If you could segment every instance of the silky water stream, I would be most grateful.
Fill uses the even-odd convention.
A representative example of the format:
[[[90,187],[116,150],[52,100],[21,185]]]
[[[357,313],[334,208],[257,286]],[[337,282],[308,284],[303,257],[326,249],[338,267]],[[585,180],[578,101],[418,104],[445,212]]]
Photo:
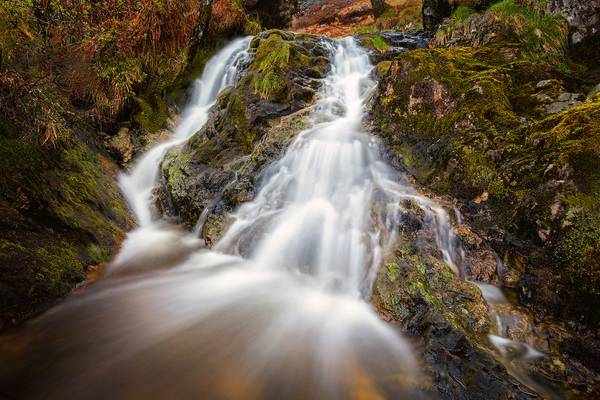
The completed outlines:
[[[460,270],[460,250],[445,210],[432,200],[420,195],[380,159],[377,141],[366,133],[362,125],[366,99],[376,88],[368,55],[352,38],[323,42],[331,51],[332,70],[324,80],[319,98],[311,117],[311,127],[300,133],[281,159],[264,170],[261,188],[253,200],[242,205],[232,216],[233,223],[211,250],[204,249],[194,233],[184,233],[165,226],[152,212],[152,189],[157,185],[160,161],[168,149],[184,143],[203,126],[220,90],[235,83],[251,56],[246,50],[250,38],[234,41],[210,60],[172,139],[151,149],[138,160],[131,173],[120,178],[121,187],[140,225],[129,235],[105,279],[33,322],[12,342],[7,360],[14,356],[9,367],[0,366],[0,379],[10,379],[3,389],[16,398],[87,399],[127,398],[298,399],[373,398],[377,393],[385,398],[420,398],[413,385],[420,369],[409,347],[396,328],[381,320],[368,302],[374,280],[385,254],[393,247],[401,223],[405,199],[418,206],[426,216],[443,258],[457,274]]]

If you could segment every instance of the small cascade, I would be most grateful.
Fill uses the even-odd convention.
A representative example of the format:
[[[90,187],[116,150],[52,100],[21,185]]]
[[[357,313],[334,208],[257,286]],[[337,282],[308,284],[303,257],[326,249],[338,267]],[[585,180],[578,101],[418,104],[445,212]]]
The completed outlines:
[[[238,77],[241,67],[248,59],[249,55],[246,50],[251,37],[234,40],[207,62],[202,77],[194,82],[190,104],[186,108],[182,116],[182,121],[177,127],[171,139],[151,149],[136,162],[130,174],[122,174],[119,181],[122,191],[137,219],[140,227],[150,226],[156,219],[152,212],[153,191],[158,180],[160,162],[168,150],[176,146],[184,143],[204,125],[220,91],[225,87],[233,85]]]

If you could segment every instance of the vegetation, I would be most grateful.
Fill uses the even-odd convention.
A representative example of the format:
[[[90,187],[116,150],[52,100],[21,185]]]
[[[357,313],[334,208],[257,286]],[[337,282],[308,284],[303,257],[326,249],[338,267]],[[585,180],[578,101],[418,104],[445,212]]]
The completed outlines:
[[[600,164],[600,149],[597,138],[600,131],[600,98],[598,94],[579,105],[549,115],[542,99],[554,99],[574,88],[571,76],[582,73],[566,56],[566,28],[561,18],[546,15],[539,9],[526,7],[523,1],[503,0],[479,14],[459,6],[451,20],[436,33],[436,43],[446,47],[420,50],[401,55],[383,73],[380,103],[380,128],[394,152],[422,183],[439,192],[463,199],[479,228],[485,231],[492,225],[527,243],[529,264],[520,283],[528,295],[522,299],[542,309],[564,317],[576,315],[581,320],[594,325],[600,321],[600,313],[587,305],[597,302],[600,288],[599,239],[600,227],[596,217],[600,203],[598,168]],[[588,89],[581,79],[578,90],[585,93]],[[472,23],[479,27],[476,32],[469,27]],[[573,299],[564,303],[565,296]]]
[[[201,71],[204,63],[225,36],[242,32],[229,20],[220,17],[217,25],[208,26],[210,13],[225,17],[234,15],[222,6],[240,9],[237,1],[216,1],[214,7],[196,0],[112,0],[100,2],[82,0],[0,1],[0,170],[2,190],[0,197],[0,297],[2,322],[26,318],[47,307],[85,277],[86,266],[107,261],[130,224],[128,212],[115,183],[116,167],[101,149],[102,139],[98,132],[115,133],[123,120],[131,120],[135,133],[157,130],[163,126],[170,104],[185,85]],[[237,13],[235,18],[244,18],[243,32],[257,31],[260,27],[250,17]],[[211,46],[204,46],[201,40],[211,37]]]
[[[466,45],[478,43],[482,45],[503,45],[512,44],[517,45],[523,58],[531,61],[548,63],[566,72],[572,68],[566,57],[566,51],[568,39],[568,31],[566,23],[560,15],[550,15],[544,12],[537,2],[524,0],[504,0],[494,3],[480,15],[471,8],[466,6],[459,6],[454,12],[451,19],[444,24],[436,33],[436,44],[441,45]]]

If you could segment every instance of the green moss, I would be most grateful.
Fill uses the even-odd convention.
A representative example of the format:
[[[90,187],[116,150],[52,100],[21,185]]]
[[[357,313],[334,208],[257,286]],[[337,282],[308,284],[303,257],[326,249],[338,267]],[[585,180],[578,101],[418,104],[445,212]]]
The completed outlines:
[[[376,36],[371,39],[373,47],[380,51],[380,52],[384,52],[388,50],[390,46],[383,38],[379,36]]]
[[[493,223],[528,244],[532,250],[530,258],[532,270],[544,271],[542,281],[531,284],[545,294],[535,300],[567,315],[577,312],[570,306],[582,302],[588,303],[598,294],[600,269],[598,265],[598,216],[600,194],[600,96],[556,114],[547,116],[538,110],[535,95],[541,90],[535,86],[539,80],[554,78],[556,82],[549,90],[560,92],[566,81],[556,69],[544,64],[503,55],[495,47],[419,49],[397,57],[381,81],[380,96],[376,111],[379,115],[378,124],[393,154],[406,165],[419,181],[435,191],[455,196],[474,207],[490,207],[493,214]],[[594,320],[595,311],[588,309],[583,313]],[[489,225],[489,220],[478,221],[485,231]],[[563,297],[578,299],[559,305]],[[548,233],[543,243],[540,239],[540,230]],[[484,191],[490,198],[481,197],[473,203]]]
[[[85,276],[83,268],[83,264],[78,258],[75,252],[67,243],[62,243],[58,246],[39,247],[33,251],[38,259],[41,266],[37,271],[35,275],[36,285],[31,288],[29,296],[34,297],[48,294],[54,297],[60,297],[65,295],[71,290],[73,283],[83,280]],[[42,291],[48,293],[39,293]]]
[[[488,29],[494,30],[494,35],[489,37],[490,45],[506,46],[513,43],[518,45],[521,51],[520,56],[527,60],[548,63],[557,67],[565,72],[571,70],[571,64],[566,56],[566,49],[568,41],[568,31],[566,21],[559,15],[551,15],[546,13],[543,7],[536,7],[519,0],[504,0],[491,5],[482,17],[487,19]],[[452,15],[453,20],[443,26],[441,30],[436,33],[438,43],[445,43],[457,33],[468,37],[481,28],[481,17],[468,7],[459,6]],[[466,46],[470,43],[462,43]]]
[[[390,262],[385,265],[388,279],[392,282],[395,282],[400,276],[400,268],[398,264],[394,262]]]
[[[106,261],[123,235],[123,229],[129,222],[128,211],[107,169],[111,165],[109,161],[80,142],[72,138],[58,142],[53,146],[41,146],[27,139],[15,135],[13,130],[4,125],[4,133],[0,140],[0,184],[3,188],[0,198],[0,217],[4,222],[0,228],[0,285],[8,289],[3,292],[1,301],[7,306],[0,314],[0,319],[25,318],[46,307],[58,298],[67,294],[76,283],[84,279],[84,265]]]
[[[499,197],[503,195],[504,191],[504,185],[503,181],[496,170],[493,164],[488,161],[485,156],[477,152],[470,151],[464,156],[463,160],[465,167],[466,176],[472,186],[479,190],[487,192],[491,195]]]
[[[455,9],[452,14],[452,18],[453,18],[458,21],[462,22],[466,21],[469,17],[475,13],[474,9],[468,6],[462,5],[461,5]]]
[[[91,243],[86,247],[86,252],[91,261],[92,264],[99,264],[107,262],[111,259],[112,254],[106,247],[102,247],[95,243]]]
[[[133,97],[139,108],[139,112],[134,115],[134,119],[138,124],[152,133],[153,133],[162,128],[168,116],[168,109],[165,100],[160,96],[156,95],[154,98],[153,104],[150,103],[142,97]]]
[[[266,40],[261,41],[256,53],[255,60],[249,68],[255,73],[253,81],[253,85],[255,92],[265,99],[274,98],[278,98],[283,95],[288,85],[282,77],[282,71],[289,71],[290,53],[290,43],[286,42],[279,34],[275,33],[269,36]]]

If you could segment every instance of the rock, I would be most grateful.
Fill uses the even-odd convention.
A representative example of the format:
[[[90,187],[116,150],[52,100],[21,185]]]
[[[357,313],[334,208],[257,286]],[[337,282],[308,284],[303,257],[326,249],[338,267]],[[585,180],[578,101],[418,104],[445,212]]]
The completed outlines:
[[[118,130],[118,134],[106,141],[106,145],[109,150],[110,151],[118,155],[122,163],[126,164],[132,159],[134,150],[134,145],[130,134],[129,129],[130,128],[124,127]]]
[[[313,102],[315,91],[330,68],[325,49],[315,37],[279,31],[268,31],[258,36],[252,46],[256,48],[254,58],[237,84],[220,95],[206,125],[181,148],[168,152],[162,166],[167,196],[159,197],[171,199],[174,212],[186,226],[194,226],[202,214],[206,221],[201,237],[212,243],[218,239],[228,221],[226,215],[242,202],[250,200],[254,195],[254,183],[265,166],[280,156],[295,135],[304,127],[309,105]],[[162,209],[170,209],[169,204],[161,205]]]
[[[444,19],[448,18],[457,7],[462,6],[467,6],[472,7],[478,10],[482,9],[492,1],[487,0],[424,0],[422,8],[423,25],[425,30],[433,31],[441,24]]]
[[[542,80],[537,83],[536,86],[537,89],[545,89],[551,87],[556,80]]]
[[[545,108],[547,114],[552,114],[560,112],[568,108],[581,104],[584,99],[585,101],[585,96],[581,94],[575,93],[561,93],[555,100],[550,102],[544,97],[544,102],[548,103]]]
[[[454,274],[449,267],[435,258],[435,240],[425,228],[427,224],[421,224],[422,228],[403,234],[397,250],[385,263],[376,280],[374,287],[373,301],[379,311],[388,319],[400,323],[407,336],[414,340],[423,360],[424,373],[427,379],[422,384],[424,391],[434,398],[461,399],[477,398],[482,392],[488,398],[530,399],[519,389],[519,385],[493,356],[493,351],[485,342],[478,340],[489,331],[488,308],[479,289],[473,284],[463,281]],[[408,244],[417,242],[430,244],[417,247]]]
[[[430,35],[426,32],[381,32],[376,34],[372,33],[367,33],[354,35],[360,42],[362,46],[368,49],[371,60],[375,64],[392,59],[400,53],[420,48],[426,48],[430,39]]]
[[[595,189],[590,191],[589,182],[598,182],[590,165],[600,165],[600,153],[597,143],[600,126],[600,95],[585,101],[575,85],[542,63],[527,61],[518,53],[502,52],[497,47],[502,42],[493,42],[491,46],[421,49],[397,55],[379,82],[379,91],[372,115],[372,124],[384,143],[390,163],[413,173],[417,182],[440,194],[450,195],[461,202],[464,220],[470,221],[474,233],[488,243],[478,246],[471,236],[458,234],[465,247],[465,270],[483,281],[501,282],[516,289],[520,303],[541,316],[554,316],[584,330],[599,327],[600,313],[586,304],[596,304],[600,285],[600,265],[597,261],[600,250],[600,219],[597,212],[600,206],[600,197]],[[555,103],[558,98],[571,106],[548,116],[544,106]],[[559,358],[575,363],[587,363],[585,368],[593,368],[582,356],[571,354]],[[504,267],[500,273],[493,251],[503,254]],[[593,393],[599,385],[591,384],[585,393]],[[570,207],[562,199],[571,199]],[[478,196],[479,204],[470,201]],[[561,199],[560,208],[556,206],[557,199]],[[437,104],[451,105],[442,109]],[[498,151],[499,158],[489,151]],[[574,88],[567,92],[564,87]]]
[[[552,14],[557,14],[563,16],[567,22],[569,27],[569,33],[570,43],[574,45],[578,44],[587,39],[597,36],[600,32],[600,0],[550,0],[545,3],[546,9]]]
[[[69,128],[68,136],[51,146],[41,146],[5,125],[0,142],[0,184],[2,191],[0,198],[0,305],[0,325],[6,327],[39,314],[52,306],[86,278],[85,271],[87,265],[97,265],[108,261],[133,223],[115,180],[119,169],[94,141],[95,132],[76,130],[88,125],[78,121]]]
[[[538,102],[543,103],[551,103],[553,100],[553,98],[543,93],[539,93],[535,95],[535,98]]]
[[[381,0],[369,1],[371,0],[358,0],[354,1],[346,0],[324,0],[318,1],[310,0],[301,2],[298,13],[294,17],[292,23],[292,27],[295,31],[314,34],[333,36],[347,36],[352,34],[355,29],[372,25],[375,21],[375,17],[376,13],[372,7],[373,2],[379,5],[384,2]]]

